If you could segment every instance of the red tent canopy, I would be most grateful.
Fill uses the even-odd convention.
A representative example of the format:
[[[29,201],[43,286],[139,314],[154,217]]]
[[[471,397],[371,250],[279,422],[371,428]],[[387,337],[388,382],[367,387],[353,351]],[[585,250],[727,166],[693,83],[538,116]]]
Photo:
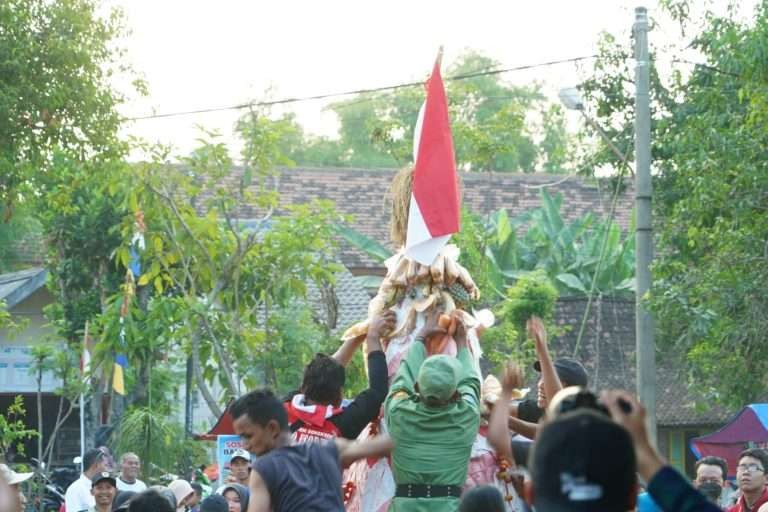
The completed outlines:
[[[227,406],[227,410],[221,415],[216,423],[207,433],[195,435],[195,439],[198,440],[215,441],[219,435],[235,435],[232,418]]]
[[[723,458],[728,462],[729,476],[735,476],[739,453],[748,448],[768,448],[768,404],[751,404],[740,411],[726,426],[711,434],[691,439],[691,448],[698,458],[713,455]]]

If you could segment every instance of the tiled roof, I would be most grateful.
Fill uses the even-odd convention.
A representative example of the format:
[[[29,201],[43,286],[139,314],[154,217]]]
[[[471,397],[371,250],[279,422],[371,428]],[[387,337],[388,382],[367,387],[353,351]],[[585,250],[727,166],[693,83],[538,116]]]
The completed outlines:
[[[368,304],[370,300],[370,296],[365,289],[345,267],[341,272],[336,274],[336,282],[334,286],[334,293],[338,301],[337,314],[335,323],[330,331],[338,335],[353,324],[366,318],[368,314]],[[327,307],[320,290],[311,283],[308,287],[308,297],[310,306],[317,315],[327,315]]]
[[[389,209],[385,201],[395,169],[286,168],[281,170],[277,182],[281,210],[287,205],[305,203],[315,199],[326,199],[334,201],[339,212],[353,217],[353,228],[389,247]],[[576,176],[567,177],[547,174],[479,173],[460,173],[464,202],[475,213],[484,214],[505,207],[513,217],[540,205],[540,188],[549,184],[547,191],[552,195],[563,194],[563,215],[570,220],[590,211],[601,217],[607,217],[611,204],[612,186],[607,182],[602,184]],[[353,248],[342,243],[341,261],[350,269],[377,268],[382,266]],[[616,218],[624,229],[629,225],[634,199],[633,189],[629,186],[619,197],[616,208]],[[235,214],[242,218],[252,218],[260,216],[255,208],[243,207]],[[236,187],[242,170],[237,168],[227,179]]]
[[[591,388],[599,390],[612,388],[623,389],[635,392],[636,361],[635,354],[635,300],[604,298],[593,303],[580,347],[575,356],[583,363],[589,374]],[[687,381],[683,363],[670,355],[657,355],[656,403],[658,425],[667,426],[722,425],[737,411],[709,403],[706,408],[696,408],[696,401],[701,398]],[[571,327],[565,333],[552,339],[551,346],[558,356],[574,356],[578,333],[587,299],[563,297],[557,302],[556,321],[561,327]]]

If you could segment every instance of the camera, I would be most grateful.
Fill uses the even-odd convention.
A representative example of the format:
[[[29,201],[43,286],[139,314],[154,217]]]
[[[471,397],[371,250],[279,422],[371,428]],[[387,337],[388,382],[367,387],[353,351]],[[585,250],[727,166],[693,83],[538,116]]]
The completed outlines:
[[[592,409],[610,417],[608,409],[600,400],[595,393],[587,389],[573,386],[572,389],[566,388],[562,391],[565,395],[556,405],[554,409],[557,415],[582,408]],[[623,413],[628,414],[633,410],[631,404],[619,398],[618,404]]]

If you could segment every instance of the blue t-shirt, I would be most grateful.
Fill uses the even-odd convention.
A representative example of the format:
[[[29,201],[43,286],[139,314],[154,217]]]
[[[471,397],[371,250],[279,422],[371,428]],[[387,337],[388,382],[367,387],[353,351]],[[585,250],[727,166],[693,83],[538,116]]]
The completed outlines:
[[[341,480],[342,470],[337,447],[334,441],[322,443],[310,443],[287,446],[273,450],[257,459],[253,465],[253,469],[258,472],[269,491],[273,512],[344,512]]]
[[[648,492],[644,492],[639,494],[637,500],[637,512],[662,512],[660,508],[656,504]]]

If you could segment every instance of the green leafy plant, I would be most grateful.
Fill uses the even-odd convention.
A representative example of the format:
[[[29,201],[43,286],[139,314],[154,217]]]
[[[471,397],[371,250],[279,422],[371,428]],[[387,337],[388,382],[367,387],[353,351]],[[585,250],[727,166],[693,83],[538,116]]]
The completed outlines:
[[[751,12],[738,13],[738,3],[719,13],[687,0],[661,2],[674,24],[665,31],[685,33],[685,46],[698,53],[698,64],[685,71],[659,57],[664,49],[651,47],[651,121],[655,254],[652,288],[646,299],[654,314],[658,331],[657,341],[669,360],[685,369],[692,389],[699,390],[702,403],[711,398],[734,407],[762,399],[768,380],[768,344],[764,343],[768,325],[768,268],[766,264],[768,167],[765,158],[768,93],[766,89],[765,42],[768,32],[768,4],[761,2]],[[620,147],[631,147],[635,101],[626,83],[632,80],[630,40],[604,35],[592,74],[583,84],[584,97],[612,141]],[[585,156],[582,167],[592,169],[616,162],[601,144]]]
[[[0,456],[4,457],[9,448],[13,447],[18,453],[24,453],[24,441],[40,435],[36,430],[27,428],[24,418],[26,414],[23,397],[18,394],[5,412],[0,414]]]

